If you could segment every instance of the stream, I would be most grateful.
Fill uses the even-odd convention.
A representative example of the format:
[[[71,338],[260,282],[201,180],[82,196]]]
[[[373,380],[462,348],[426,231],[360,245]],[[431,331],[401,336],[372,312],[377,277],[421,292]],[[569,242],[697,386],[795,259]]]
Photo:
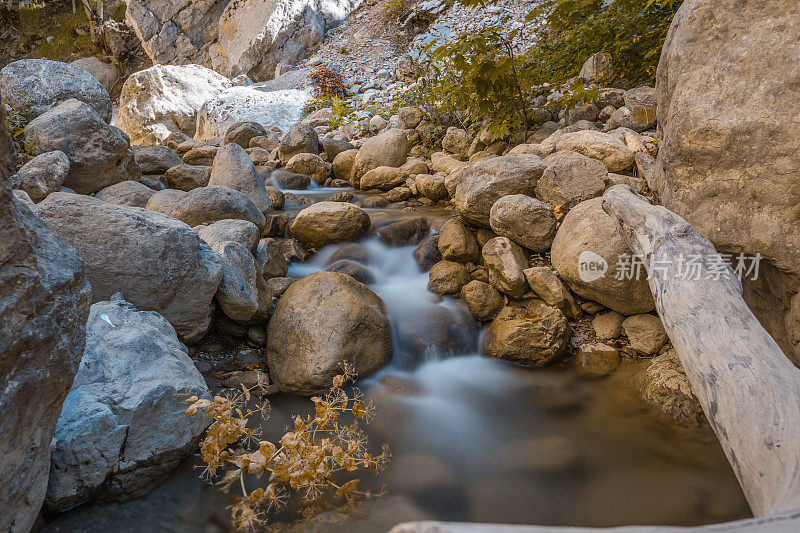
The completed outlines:
[[[427,291],[427,273],[420,272],[413,257],[415,246],[390,248],[369,236],[362,243],[370,253],[367,267],[376,281],[368,286],[383,299],[392,324],[396,352],[391,365],[358,384],[377,407],[377,416],[367,430],[371,443],[389,443],[394,459],[382,477],[364,479],[365,486],[388,488],[388,496],[364,504],[365,518],[334,518],[294,527],[292,531],[384,532],[400,522],[419,519],[585,526],[654,525],[697,525],[750,517],[744,496],[710,427],[683,427],[665,422],[663,416],[637,398],[632,378],[642,363],[626,362],[607,379],[579,378],[568,362],[541,369],[530,369],[480,357],[480,327],[458,299],[439,297]],[[54,517],[40,518],[38,530],[58,532],[218,532],[227,530],[229,497],[200,480],[197,459],[190,457],[161,485],[145,497],[122,503],[88,504]],[[272,396],[272,416],[264,425],[264,438],[278,439],[293,415],[312,411],[311,403],[305,398],[280,394]],[[368,209],[375,228],[406,217],[426,216],[434,227],[452,214],[439,206],[410,209]],[[328,260],[343,244],[325,248],[304,264],[292,264],[288,275],[297,278],[325,268]],[[292,192],[320,200],[343,188]]]

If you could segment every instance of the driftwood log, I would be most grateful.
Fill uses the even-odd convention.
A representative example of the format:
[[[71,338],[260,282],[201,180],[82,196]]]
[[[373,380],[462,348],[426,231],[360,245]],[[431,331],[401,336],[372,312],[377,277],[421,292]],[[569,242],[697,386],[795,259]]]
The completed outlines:
[[[693,389],[728,458],[755,516],[764,516],[800,510],[800,370],[793,365],[758,321],[742,298],[741,282],[729,266],[720,269],[719,256],[713,245],[682,218],[664,207],[653,205],[626,186],[614,186],[604,193],[603,208],[612,218],[633,253],[641,257],[650,275],[649,282],[659,315],[686,372]],[[701,265],[699,276],[679,272],[680,259],[699,256]]]

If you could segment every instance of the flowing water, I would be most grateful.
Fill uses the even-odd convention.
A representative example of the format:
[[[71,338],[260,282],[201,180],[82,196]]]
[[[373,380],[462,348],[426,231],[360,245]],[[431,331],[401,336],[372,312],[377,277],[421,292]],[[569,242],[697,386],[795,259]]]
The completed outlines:
[[[638,524],[694,525],[749,517],[746,501],[710,428],[686,428],[670,424],[636,397],[633,376],[640,368],[636,362],[624,363],[612,376],[602,379],[580,379],[566,363],[543,369],[530,369],[480,357],[480,328],[458,299],[441,298],[426,291],[427,274],[420,272],[413,258],[414,247],[390,248],[369,237],[362,244],[369,252],[366,266],[376,281],[368,286],[383,299],[392,324],[395,346],[393,364],[359,383],[379,409],[375,420],[367,429],[372,443],[389,442],[394,461],[380,479],[364,479],[371,488],[386,484],[388,497],[366,504],[367,518],[306,525],[295,530],[381,532],[402,521],[428,519],[556,525],[608,526]],[[46,531],[220,531],[226,528],[228,498],[197,479],[196,459],[186,459],[170,479],[145,498],[119,504],[88,505],[46,521],[41,528]],[[277,439],[293,415],[310,411],[308,399],[276,394],[271,418],[264,425],[264,437]],[[451,215],[440,207],[410,210],[369,209],[374,227],[406,217],[425,215],[435,224]],[[289,273],[296,278],[324,268],[340,245],[324,249],[305,264],[293,264]],[[295,192],[323,200],[332,189]]]

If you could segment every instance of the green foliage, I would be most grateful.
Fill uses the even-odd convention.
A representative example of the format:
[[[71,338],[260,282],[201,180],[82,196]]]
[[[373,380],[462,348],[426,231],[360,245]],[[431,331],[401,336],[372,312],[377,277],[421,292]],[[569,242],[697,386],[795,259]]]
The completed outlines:
[[[19,154],[27,153],[26,146],[24,140],[24,132],[27,125],[25,121],[18,111],[6,104],[3,104],[6,112],[6,126],[11,137],[16,151]]]
[[[352,110],[347,105],[347,101],[340,97],[323,96],[310,99],[305,104],[303,110],[303,115],[306,116],[316,111],[327,108],[332,110],[328,122],[329,129],[336,129],[346,122],[347,117],[351,114]]]
[[[645,82],[652,79],[660,56],[660,51],[670,24],[682,0],[543,0],[538,9],[528,18],[543,17],[540,37],[529,53],[537,58],[543,74],[556,83],[562,82],[577,74],[583,62],[595,52],[604,51],[611,54],[617,77],[632,83]]]
[[[599,97],[599,90],[596,88],[587,88],[583,80],[576,77],[573,82],[564,90],[562,96],[556,100],[556,104],[561,108],[567,110],[571,110],[577,106],[591,102]]]

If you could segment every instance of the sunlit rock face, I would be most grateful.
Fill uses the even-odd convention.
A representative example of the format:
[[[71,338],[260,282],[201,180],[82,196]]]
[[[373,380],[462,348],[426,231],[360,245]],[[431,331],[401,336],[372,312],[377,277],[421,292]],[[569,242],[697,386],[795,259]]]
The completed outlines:
[[[327,31],[338,24],[360,5],[360,0],[233,0],[227,6],[219,21],[219,42],[223,56],[217,69],[227,75],[234,76],[246,74],[257,82],[273,78],[278,63],[295,64],[322,42]]]

